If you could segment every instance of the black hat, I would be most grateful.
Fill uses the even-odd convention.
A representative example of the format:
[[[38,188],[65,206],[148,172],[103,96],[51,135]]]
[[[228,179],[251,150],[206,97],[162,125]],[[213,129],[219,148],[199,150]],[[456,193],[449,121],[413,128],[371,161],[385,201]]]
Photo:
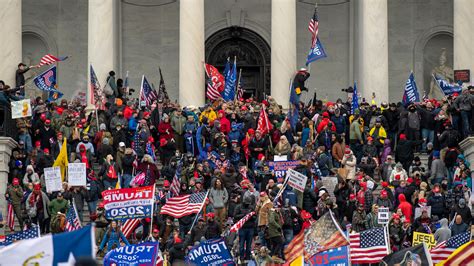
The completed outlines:
[[[25,64],[21,62],[21,63],[18,64],[18,67],[22,66],[26,66],[26,64]]]

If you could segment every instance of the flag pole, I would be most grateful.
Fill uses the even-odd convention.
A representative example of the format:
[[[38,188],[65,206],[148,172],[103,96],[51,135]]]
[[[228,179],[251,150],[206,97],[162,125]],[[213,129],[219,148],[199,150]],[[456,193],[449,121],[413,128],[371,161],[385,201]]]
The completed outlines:
[[[155,193],[156,187],[157,186],[153,185],[153,193],[152,191],[153,203],[151,209],[151,215],[150,224],[149,237],[153,236],[152,235],[153,227],[152,229],[153,225],[154,210],[155,200]]]
[[[239,72],[238,82],[237,83],[235,91],[234,100],[234,106],[237,99],[239,88],[241,76],[242,70],[242,67]]]
[[[143,86],[145,76],[143,74],[142,76],[141,86],[140,90],[138,102],[139,102],[139,107],[141,103]]]
[[[191,233],[191,231],[193,228],[198,218],[200,213],[201,213],[202,209],[203,208],[209,193],[210,189],[208,189],[205,196],[202,204],[199,211],[196,215],[190,229],[189,229],[188,233]]]

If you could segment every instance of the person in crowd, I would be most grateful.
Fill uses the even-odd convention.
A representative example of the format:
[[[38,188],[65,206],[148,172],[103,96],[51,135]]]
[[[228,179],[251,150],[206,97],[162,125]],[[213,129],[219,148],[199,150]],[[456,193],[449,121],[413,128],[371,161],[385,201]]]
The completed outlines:
[[[227,206],[229,198],[229,195],[227,189],[225,188],[223,183],[221,179],[216,179],[213,186],[210,191],[209,194],[209,198],[210,202],[212,205],[220,225],[221,230],[224,229],[224,225],[227,218]]]
[[[469,227],[463,220],[461,215],[456,215],[454,224],[451,227],[451,235],[454,236],[458,235],[468,231]]]
[[[8,185],[7,190],[5,196],[7,200],[10,204],[12,204],[15,215],[17,218],[21,229],[22,227],[23,229],[23,219],[22,202],[24,194],[23,190],[21,186],[18,178],[14,178],[11,185]]]
[[[111,221],[109,227],[105,233],[103,238],[99,247],[99,251],[105,250],[104,249],[106,245],[107,247],[107,252],[108,252],[116,248],[121,246],[121,242],[125,244],[126,245],[130,245],[130,244],[127,239],[122,232],[116,221]]]
[[[35,224],[39,225],[42,234],[49,232],[49,223],[48,223],[50,215],[48,208],[50,202],[49,198],[46,193],[41,190],[41,184],[35,184],[33,191],[26,199],[26,210],[29,217]]]
[[[450,228],[448,226],[448,220],[445,218],[444,218],[439,221],[440,227],[441,228],[438,228],[434,234],[435,239],[437,243],[440,243],[444,241],[447,241],[452,235]]]

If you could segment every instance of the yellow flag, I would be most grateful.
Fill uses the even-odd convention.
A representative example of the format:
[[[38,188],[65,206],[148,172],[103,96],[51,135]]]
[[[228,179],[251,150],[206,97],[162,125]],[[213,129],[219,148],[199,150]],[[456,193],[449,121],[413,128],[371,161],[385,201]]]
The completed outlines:
[[[121,180],[120,175],[119,177],[116,184],[115,189],[121,189],[120,178]]]
[[[64,182],[65,176],[66,167],[68,167],[68,163],[67,144],[67,139],[65,138],[63,138],[63,143],[60,151],[53,165],[54,167],[59,166],[60,168],[62,181]]]
[[[290,263],[290,266],[303,266],[304,264],[304,260],[303,256],[300,256],[298,257]]]

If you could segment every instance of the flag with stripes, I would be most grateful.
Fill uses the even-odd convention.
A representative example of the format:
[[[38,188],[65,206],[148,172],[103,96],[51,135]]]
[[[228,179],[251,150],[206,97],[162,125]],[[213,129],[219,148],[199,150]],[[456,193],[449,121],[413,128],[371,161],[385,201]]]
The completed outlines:
[[[40,66],[53,64],[53,63],[66,60],[68,57],[69,56],[57,57],[50,54],[45,54],[40,60],[40,64],[36,65],[39,67]]]
[[[167,93],[165,84],[161,69],[160,67],[159,69],[160,77],[160,81],[158,95],[158,100],[160,101],[169,100],[169,98],[168,93]]]
[[[304,241],[305,251],[305,257],[307,260],[315,254],[326,250],[336,248],[342,246],[348,245],[349,243],[344,234],[333,214],[332,211],[328,211],[315,222],[306,230],[305,235]]]
[[[101,87],[96,74],[91,64],[90,66],[90,93],[94,96],[92,97],[91,98],[91,104],[95,105],[97,109],[101,110],[105,110],[105,96],[102,87]]]
[[[189,215],[199,213],[204,202],[207,197],[207,192],[201,192],[199,193],[195,193],[177,197],[170,198],[162,208],[160,213],[163,214],[169,215],[176,218],[180,218]]]
[[[134,219],[129,219],[124,222],[121,227],[121,230],[124,235],[128,238],[135,230],[139,225],[140,223],[140,219],[136,218]]]
[[[178,196],[180,192],[180,188],[181,182],[180,184],[181,176],[182,164],[182,160],[180,159],[177,164],[177,168],[176,169],[175,174],[172,181],[170,185],[170,190],[174,196]]]
[[[220,97],[221,97],[221,92],[224,92],[225,80],[224,78],[215,67],[209,64],[205,64],[205,71],[208,78],[206,95],[212,102]]]
[[[236,223],[230,228],[230,232],[236,232],[241,229],[243,225],[254,215],[255,215],[255,212],[250,212],[250,213],[246,215]]]
[[[32,224],[31,228],[17,233],[11,234],[1,237],[0,238],[0,246],[6,246],[20,240],[36,238],[40,237],[40,229],[38,225]]]
[[[150,106],[153,102],[153,101],[158,99],[158,95],[154,89],[152,87],[144,75],[143,74],[142,78],[140,96],[140,101],[145,101],[147,106]]]
[[[474,265],[474,256],[473,252],[474,248],[474,241],[470,241],[457,248],[448,258],[448,259],[443,262],[443,265],[446,266],[469,265]]]
[[[389,254],[388,241],[388,237],[384,228],[380,227],[349,235],[350,241],[350,254],[351,264],[379,263],[385,256]]]
[[[315,47],[317,42],[319,29],[319,19],[317,9],[317,7],[315,7],[313,15],[309,22],[308,29],[311,33],[312,34],[311,39],[311,44],[312,42],[311,48]]]
[[[434,247],[430,250],[432,260],[434,264],[439,263],[445,260],[458,248],[469,241],[470,239],[470,232],[464,232],[466,233],[459,234],[452,237],[447,240],[440,243]]]
[[[81,223],[78,217],[77,210],[76,210],[74,202],[73,203],[72,205],[71,203],[67,211],[66,215],[65,232],[68,232],[80,229],[82,227],[81,224]]]
[[[15,215],[13,206],[10,199],[9,201],[8,199],[7,216],[7,224],[11,231],[14,231],[14,227],[15,223],[14,219]]]
[[[351,114],[354,114],[356,109],[360,108],[359,107],[358,94],[357,85],[355,81],[354,83],[354,88],[352,96],[351,110]]]
[[[293,261],[304,254],[304,241],[305,231],[301,229],[301,232],[293,238],[286,248],[284,249],[284,253],[286,261],[291,263]]]
[[[244,94],[244,90],[241,85],[242,83],[242,79],[240,75],[239,81],[237,87],[237,98],[238,100],[242,99]]]
[[[271,132],[270,131],[273,129],[273,126],[266,112],[265,107],[263,104],[262,106],[259,117],[257,126],[257,130],[259,130],[260,131],[262,135],[264,135]]]

